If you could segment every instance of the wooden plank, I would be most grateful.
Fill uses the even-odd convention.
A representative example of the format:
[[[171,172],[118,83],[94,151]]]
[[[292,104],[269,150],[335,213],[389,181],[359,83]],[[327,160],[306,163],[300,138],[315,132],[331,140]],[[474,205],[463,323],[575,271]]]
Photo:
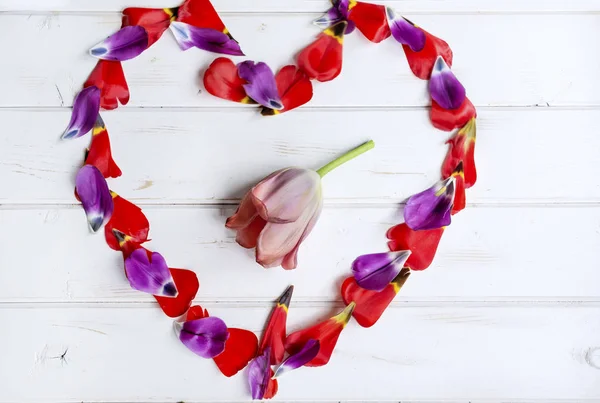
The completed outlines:
[[[588,208],[475,208],[466,210],[454,218],[454,222],[443,237],[434,265],[424,272],[414,273],[398,297],[397,303],[421,301],[537,301],[541,300],[600,301],[600,274],[596,262],[600,261],[599,233],[600,207]],[[197,272],[201,285],[197,298],[201,301],[272,301],[290,284],[296,285],[294,301],[339,301],[339,285],[350,274],[350,264],[358,255],[386,251],[386,230],[402,220],[397,209],[379,208],[325,208],[317,226],[299,250],[299,268],[291,272],[279,269],[265,270],[255,263],[253,253],[238,246],[234,241],[234,233],[224,227],[225,218],[234,212],[233,208],[153,207],[145,210],[152,225],[150,248],[164,255],[171,267],[187,268]],[[87,228],[83,211],[76,207],[67,209],[0,209],[0,245],[20,245],[3,249],[0,282],[7,285],[0,290],[0,302],[127,302],[154,301],[150,296],[131,290],[123,274],[121,255],[106,246],[102,234],[92,235]]]
[[[583,45],[579,38],[600,38],[600,14],[586,14],[542,15],[441,15],[428,14],[415,16],[414,21],[450,43],[455,53],[454,71],[467,88],[469,96],[477,106],[517,106],[600,105],[600,81],[591,79],[600,67],[600,63],[591,50],[595,43]],[[17,51],[3,62],[3,73],[0,78],[0,107],[17,106],[69,106],[96,61],[86,53],[89,48],[119,28],[120,18],[117,13],[93,15],[16,15],[8,14],[0,15],[0,36],[13,38],[11,44]],[[429,101],[425,82],[417,79],[410,72],[399,44],[391,39],[375,47],[357,33],[346,40],[344,71],[339,78],[329,83],[317,83],[311,106],[427,106]],[[199,73],[207,67],[216,55],[194,49],[184,52],[179,50],[170,33],[139,57],[124,64],[132,95],[129,106],[207,106],[230,107],[236,105],[208,95],[200,84]],[[248,57],[268,62],[274,69],[291,62],[294,54],[313,40],[319,30],[310,24],[312,15],[248,13],[226,15],[224,19],[230,30],[240,41]]]
[[[598,332],[600,328],[600,311],[599,307],[505,308],[460,308],[443,307],[390,309],[377,325],[367,331],[350,322],[343,332],[329,365],[318,368],[302,368],[280,379],[278,398],[283,400],[322,401],[410,400],[479,401],[493,397],[494,401],[536,400],[547,401],[566,399],[577,401],[600,398],[600,384],[598,380]],[[0,320],[11,325],[0,334],[1,345],[10,346],[3,353],[3,361],[11,364],[0,366],[0,374],[6,385],[0,398],[0,402],[161,401],[212,402],[248,401],[249,395],[245,372],[229,379],[221,375],[212,361],[199,358],[185,348],[174,336],[170,322],[157,309],[92,305],[68,308],[35,306],[22,308],[10,305],[0,308]],[[263,327],[269,308],[208,306],[211,315],[220,316],[231,326],[248,328],[257,331]],[[334,309],[292,308],[288,324],[290,331],[328,316]],[[65,362],[59,358],[66,351]]]
[[[370,110],[298,111],[272,118],[264,118],[250,110],[197,111],[193,110],[123,110],[103,114],[111,137],[114,157],[124,172],[122,177],[108,183],[124,197],[146,204],[167,203],[217,203],[238,200],[250,186],[271,172],[286,166],[304,166],[316,169],[335,157],[370,138],[377,144],[375,149],[331,173],[324,180],[324,195],[328,203],[396,203],[429,186],[439,177],[439,170],[447,149],[444,143],[448,135],[434,129],[429,122],[426,111],[374,111]],[[477,185],[467,191],[468,201],[475,204],[572,203],[600,201],[600,187],[592,185],[600,175],[599,110],[537,110],[485,110],[480,113],[476,154],[479,176]],[[59,137],[69,120],[70,111],[3,110],[0,115],[6,135],[0,148],[1,203],[73,203],[73,180],[89,140],[60,141]]]

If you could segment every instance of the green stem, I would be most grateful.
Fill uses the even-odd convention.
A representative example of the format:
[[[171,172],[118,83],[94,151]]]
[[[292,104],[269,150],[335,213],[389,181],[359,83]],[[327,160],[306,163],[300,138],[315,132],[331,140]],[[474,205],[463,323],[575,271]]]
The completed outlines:
[[[343,164],[351,160],[369,150],[374,148],[375,144],[373,140],[371,140],[351,150],[345,154],[338,158],[330,162],[316,171],[322,178],[328,173]]]

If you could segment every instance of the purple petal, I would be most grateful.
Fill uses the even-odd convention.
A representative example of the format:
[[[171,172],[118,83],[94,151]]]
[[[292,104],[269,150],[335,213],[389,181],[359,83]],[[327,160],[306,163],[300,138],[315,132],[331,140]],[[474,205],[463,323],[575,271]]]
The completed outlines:
[[[275,371],[273,378],[276,378],[290,371],[298,368],[303,366],[315,358],[319,352],[320,348],[320,341],[313,339],[309,339],[301,350],[294,354],[290,356],[285,360],[280,365]]]
[[[386,7],[386,11],[388,22],[392,36],[400,43],[409,46],[413,51],[418,52],[424,48],[426,40],[426,36],[424,32],[413,24],[413,23],[401,16],[396,15],[393,9]]]
[[[158,252],[152,252],[150,259],[145,249],[139,248],[134,251],[125,261],[125,270],[131,287],[137,290],[148,293],[153,295],[169,297],[176,297],[178,292],[165,260]]]
[[[459,108],[465,100],[466,96],[466,92],[464,87],[455,76],[442,57],[438,56],[434,65],[429,83],[429,89],[432,99],[442,107],[442,108],[451,110]]]
[[[363,255],[358,257],[352,264],[352,271],[357,282],[360,287],[369,290],[380,291],[384,289],[400,272],[411,253],[409,250],[401,251]]]
[[[356,27],[353,21],[348,20],[349,6],[349,0],[339,0],[334,2],[334,5],[323,15],[317,19],[312,22],[321,28],[325,29],[341,21],[345,21],[348,23],[345,31],[345,35],[352,33]]]
[[[455,191],[455,177],[450,177],[437,183],[432,187],[420,193],[414,195],[409,198],[404,209],[404,216],[406,224],[413,230],[435,229],[449,225],[451,222],[451,210],[454,199]]]
[[[141,54],[148,47],[148,35],[145,29],[140,26],[126,26],[121,29],[98,44],[90,49],[90,54],[95,57],[105,60],[118,61],[122,61],[131,59]]]
[[[94,165],[84,165],[78,172],[76,178],[76,192],[81,202],[86,214],[90,227],[93,232],[97,232],[112,216],[114,206],[112,197],[105,178],[99,170]]]
[[[61,138],[66,139],[77,138],[82,136],[89,132],[93,127],[96,120],[99,115],[100,103],[100,98],[101,92],[99,88],[95,86],[90,86],[79,92],[74,101],[71,119],[67,128]]]
[[[226,342],[229,337],[229,331],[224,321],[216,317],[207,317],[188,321],[183,323],[179,322],[174,322],[175,331],[182,343],[189,349],[196,354],[204,358],[212,358],[220,354],[224,351]]]
[[[237,56],[242,56],[244,55],[237,41],[236,41],[223,32],[208,28],[200,28],[181,22],[175,21],[170,24],[170,28],[181,50],[185,50],[194,47],[211,52]]]
[[[243,86],[248,96],[260,104],[270,109],[281,110],[283,105],[279,96],[275,79],[273,72],[267,64],[262,62],[255,63],[254,61],[246,61],[237,65],[239,77],[247,81]]]
[[[251,390],[252,399],[263,399],[270,379],[270,353],[271,347],[264,348],[263,354],[256,357],[248,364],[248,379]]]

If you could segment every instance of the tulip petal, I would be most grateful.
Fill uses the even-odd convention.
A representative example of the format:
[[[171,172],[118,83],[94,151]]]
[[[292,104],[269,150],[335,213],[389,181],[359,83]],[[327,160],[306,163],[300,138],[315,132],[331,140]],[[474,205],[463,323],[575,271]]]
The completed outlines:
[[[199,282],[196,273],[190,270],[173,268],[168,268],[178,293],[176,297],[169,297],[154,295],[154,297],[165,314],[172,318],[176,318],[186,313],[186,311],[190,308],[192,301],[195,297],[199,288]]]
[[[352,301],[344,310],[337,315],[325,321],[306,329],[299,330],[289,335],[285,342],[285,347],[287,352],[292,355],[298,353],[306,344],[311,339],[319,340],[320,346],[319,351],[315,358],[304,365],[312,367],[322,366],[328,363],[330,359],[340,334],[350,319],[356,304]]]
[[[149,222],[140,207],[112,192],[111,194],[113,199],[114,209],[112,216],[105,226],[105,238],[107,243],[111,249],[118,251],[122,249],[118,240],[113,233],[113,229],[117,229],[122,237],[129,236],[129,240],[138,245],[142,244],[148,240],[149,226]]]
[[[259,399],[263,399],[269,383],[271,367],[269,363],[270,349],[268,346],[264,351],[264,352],[253,359],[248,366],[248,379],[251,391],[252,399],[258,400]]]
[[[148,46],[148,35],[145,29],[140,26],[125,26],[118,31],[90,49],[90,54],[95,57],[105,60],[120,61],[128,60],[136,57],[142,53]]]
[[[341,21],[347,21],[347,26],[345,31],[345,35],[351,34],[357,26],[353,22],[348,20],[349,9],[350,7],[350,3],[355,4],[356,2],[352,0],[333,0],[333,5],[326,13],[317,19],[313,21],[313,24],[323,29],[325,29]]]
[[[420,29],[415,26],[412,22],[401,16],[396,14],[392,8],[386,7],[386,13],[389,27],[390,27],[391,34],[397,42],[408,46],[412,51],[417,52],[421,51],[425,47],[426,38],[425,33]]]
[[[474,157],[474,153],[476,137],[476,120],[473,116],[465,126],[464,126],[447,142],[450,146],[442,167],[442,176],[445,178],[451,176],[457,166],[461,163],[463,167],[465,187],[470,188],[475,184],[477,177],[476,167]]]
[[[176,20],[188,24],[201,28],[209,28],[228,34],[228,30],[227,29],[209,0],[185,0],[181,6],[177,10],[177,16]]]
[[[320,215],[323,205],[323,201],[320,197],[319,202],[302,235],[294,248],[287,254],[285,256],[281,264],[282,268],[286,270],[291,270],[297,268],[297,255],[299,248],[301,244],[304,240],[310,233],[316,224]]]
[[[90,86],[79,92],[74,101],[71,119],[67,128],[61,137],[64,139],[68,139],[81,137],[90,131],[93,127],[99,114],[100,104],[100,96],[101,92],[99,88],[95,86]]]
[[[124,74],[121,62],[117,61],[99,60],[94,69],[84,84],[84,88],[95,86],[100,88],[100,107],[107,110],[117,109],[119,102],[124,106],[129,102],[130,95],[127,83]]]
[[[307,341],[307,342],[301,350],[294,354],[289,356],[274,372],[274,377],[276,378],[290,371],[298,368],[303,366],[314,359],[319,352],[320,348],[320,342],[317,340],[311,339]]]
[[[370,327],[376,323],[394,298],[410,275],[410,269],[404,267],[399,274],[381,291],[377,291],[367,290],[359,286],[355,278],[350,277],[345,280],[342,285],[341,290],[343,301],[347,304],[355,301],[356,305],[352,315],[361,327]]]
[[[463,210],[466,206],[465,182],[462,161],[461,161],[454,171],[451,176],[455,179],[456,188],[455,195],[451,212],[452,216],[453,215]]]
[[[206,90],[212,95],[224,99],[247,104],[255,102],[247,96],[244,87],[245,81],[239,77],[237,67],[229,58],[219,57],[213,61],[205,73],[203,80]]]
[[[444,131],[451,131],[457,128],[460,128],[466,125],[469,121],[477,116],[475,108],[469,99],[467,97],[458,109],[452,110],[444,109],[432,99],[432,106],[431,104],[430,117],[431,121],[434,127]]]
[[[309,45],[300,52],[297,58],[298,67],[305,72],[308,77],[323,82],[332,80],[340,74],[342,69],[342,63],[343,37],[347,24],[345,21],[341,21],[323,31],[314,42]]]
[[[409,228],[405,222],[389,229],[387,233],[387,238],[389,239],[388,246],[392,251],[405,250],[410,250],[411,254],[404,266],[417,271],[426,269],[430,266],[434,258],[442,235],[444,231],[444,227],[436,229],[415,231]]]
[[[269,375],[270,377],[263,399],[270,399],[274,397],[277,394],[278,390],[278,381],[279,380],[271,378],[274,376],[274,371],[270,368]]]
[[[154,252],[149,256],[143,248],[134,250],[125,261],[125,269],[127,277],[132,288],[146,293],[173,298],[178,296],[178,290],[175,284],[166,262],[160,253]]]
[[[226,324],[220,319],[216,317],[206,317],[206,318],[191,320],[183,322],[174,322],[174,329],[181,342],[190,350],[199,356],[205,358],[212,358],[220,354],[224,351],[226,342],[229,337],[229,333]]]
[[[270,365],[279,365],[283,360],[285,350],[284,345],[286,337],[286,327],[287,315],[294,288],[291,284],[281,296],[272,311],[263,333],[258,351],[260,355],[268,348],[270,351]]]
[[[225,376],[230,377],[236,374],[248,365],[249,361],[256,356],[258,348],[258,340],[255,334],[248,330],[236,328],[228,328],[229,333],[229,337],[226,341],[224,351],[220,354],[213,358],[215,363],[219,369]]]
[[[421,230],[434,229],[447,226],[451,223],[451,209],[455,193],[455,179],[451,177],[440,181],[430,188],[424,191],[410,197],[407,202],[404,211],[404,215],[405,221],[410,228],[414,230]]]
[[[111,150],[109,137],[104,122],[99,114],[92,130],[92,139],[90,147],[86,154],[85,164],[94,166],[99,169],[103,176],[106,178],[110,177],[115,178],[121,176],[122,173],[120,169],[113,160]]]
[[[283,104],[283,110],[279,111],[275,109],[263,108],[261,112],[262,116],[273,115],[289,111],[298,107],[310,101],[313,95],[313,90],[311,81],[304,72],[293,65],[283,66],[275,77],[277,85],[277,89]]]
[[[428,80],[431,75],[433,67],[438,56],[442,56],[448,66],[452,66],[453,53],[448,44],[443,40],[432,35],[421,28],[416,27],[424,33],[426,38],[424,47],[418,51],[413,51],[409,45],[403,45],[403,49],[407,58],[408,63],[414,75],[424,80]]]
[[[207,310],[198,305],[195,305],[190,307],[186,314],[185,321],[189,321],[197,319],[201,319],[210,316]]]
[[[429,82],[429,90],[432,98],[436,103],[443,108],[452,110],[457,109],[462,105],[466,97],[466,91],[463,85],[458,80],[447,65],[442,57],[438,55]]]
[[[173,16],[173,10],[169,9],[160,9],[146,8],[130,7],[122,10],[122,27],[129,26],[140,26],[144,28],[148,35],[148,39],[147,48],[156,42],[162,35],[164,31],[168,28]]]
[[[243,87],[247,95],[256,102],[265,107],[277,110],[283,109],[283,105],[279,96],[273,72],[267,64],[262,62],[255,63],[254,61],[245,61],[237,65],[238,73],[239,77],[247,82]]]
[[[411,253],[409,250],[402,251],[381,253],[363,255],[358,257],[352,264],[352,270],[355,278],[359,286],[367,290],[382,291],[400,272]]]
[[[79,198],[85,211],[89,225],[93,232],[97,232],[102,226],[110,220],[114,207],[113,201],[107,184],[105,179],[99,170],[95,167],[91,165],[84,165],[78,172],[76,178],[76,191]]]
[[[387,20],[386,9],[384,6],[380,5],[362,2],[355,2],[355,5],[351,6],[348,19],[355,24],[357,29],[371,42],[378,43],[389,37],[391,35]]]
[[[181,50],[186,50],[192,47],[195,47],[206,51],[223,54],[240,56],[244,55],[240,48],[239,44],[225,33],[209,28],[200,28],[181,22],[176,21],[171,23],[169,28],[173,33],[176,40]]]

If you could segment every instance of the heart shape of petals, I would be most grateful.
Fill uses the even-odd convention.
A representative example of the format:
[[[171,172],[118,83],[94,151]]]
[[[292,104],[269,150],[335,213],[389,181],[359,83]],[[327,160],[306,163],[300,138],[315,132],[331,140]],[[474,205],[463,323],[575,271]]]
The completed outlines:
[[[145,29],[140,26],[125,26],[118,31],[90,49],[89,54],[102,60],[123,61],[138,57],[148,46],[148,35]]]
[[[95,166],[89,165],[84,165],[78,172],[75,180],[76,186],[76,192],[86,214],[89,226],[93,232],[97,232],[102,226],[109,221],[114,210],[114,206],[111,194],[105,179],[101,172]]]
[[[181,342],[190,350],[201,357],[206,358],[213,358],[224,351],[226,342],[229,337],[228,329],[225,323],[220,318],[214,317],[206,317],[199,319],[191,320],[183,322],[174,322],[174,329]]]
[[[139,248],[132,252],[125,260],[125,271],[130,284],[132,288],[149,294],[173,298],[178,296],[178,291],[166,262],[162,255],[156,252],[151,252],[150,257],[145,249]]]

